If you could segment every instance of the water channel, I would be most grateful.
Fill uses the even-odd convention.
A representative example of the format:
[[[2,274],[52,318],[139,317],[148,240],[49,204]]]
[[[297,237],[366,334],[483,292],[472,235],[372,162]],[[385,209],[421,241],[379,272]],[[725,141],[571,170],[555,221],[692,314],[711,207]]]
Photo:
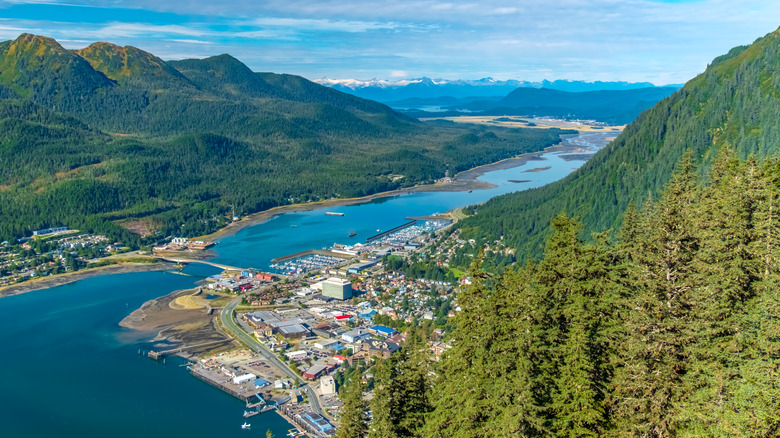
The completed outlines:
[[[163,364],[138,356],[138,349],[148,349],[153,334],[133,332],[119,327],[118,322],[144,302],[175,290],[192,287],[195,281],[217,272],[214,268],[193,265],[182,271],[185,275],[163,272],[134,273],[91,278],[65,285],[0,299],[0,387],[4,402],[0,414],[3,437],[95,437],[109,435],[113,437],[164,436],[263,436],[268,428],[279,438],[291,427],[279,415],[268,413],[254,418],[252,431],[240,430],[244,403],[189,376],[178,360],[170,358]],[[215,262],[244,267],[267,268],[272,258],[312,248],[363,241],[378,229],[387,230],[405,222],[405,217],[427,215],[481,202],[501,194],[539,186],[560,179],[585,162],[581,159],[572,159],[559,152],[547,152],[519,167],[489,172],[478,179],[497,185],[493,189],[468,192],[415,193],[380,199],[361,205],[328,208],[281,215],[222,239],[216,250]],[[614,133],[586,133],[567,140],[593,152],[601,148]],[[326,216],[325,211],[342,212],[345,216]]]

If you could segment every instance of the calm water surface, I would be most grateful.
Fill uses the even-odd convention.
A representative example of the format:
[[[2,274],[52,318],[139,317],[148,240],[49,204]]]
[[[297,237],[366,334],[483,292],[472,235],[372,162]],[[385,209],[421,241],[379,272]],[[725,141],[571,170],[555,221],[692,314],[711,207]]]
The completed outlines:
[[[281,417],[271,412],[251,418],[252,431],[241,430],[244,403],[191,377],[176,359],[169,358],[164,365],[139,356],[138,349],[149,349],[150,335],[119,328],[118,322],[144,302],[179,289],[192,287],[194,282],[218,271],[202,266],[191,266],[184,270],[185,275],[161,272],[135,273],[92,278],[61,286],[0,299],[0,395],[3,401],[0,411],[0,435],[6,437],[134,437],[183,436],[200,437],[263,436],[269,427],[277,437],[282,437],[290,427]],[[479,178],[497,185],[495,189],[466,192],[417,193],[381,199],[362,205],[330,208],[279,216],[224,239],[215,248],[218,254],[214,261],[236,266],[266,269],[272,258],[304,250],[340,243],[362,242],[378,230],[386,230],[404,223],[406,217],[425,215],[485,201],[500,194],[539,186],[560,179],[581,165],[584,161],[565,161],[556,153],[547,153],[544,161],[535,160],[516,168],[492,172]],[[585,146],[600,148],[611,133],[583,134],[571,140]],[[342,217],[324,215],[325,211],[344,212]],[[507,180],[532,180],[527,183],[512,183]],[[552,169],[536,172],[526,171],[544,167]],[[356,232],[357,236],[348,238],[349,232]]]

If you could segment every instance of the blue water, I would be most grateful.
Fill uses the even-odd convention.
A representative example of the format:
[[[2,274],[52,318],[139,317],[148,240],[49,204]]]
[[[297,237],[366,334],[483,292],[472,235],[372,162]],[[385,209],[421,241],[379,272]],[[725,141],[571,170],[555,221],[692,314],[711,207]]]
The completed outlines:
[[[219,244],[213,248],[218,255],[211,261],[237,267],[267,269],[273,258],[311,249],[318,249],[331,246],[335,243],[352,244],[362,242],[367,238],[377,234],[377,230],[389,230],[408,221],[404,218],[412,216],[424,216],[486,201],[501,194],[538,187],[559,180],[581,166],[585,161],[565,161],[559,152],[542,153],[541,160],[532,160],[521,166],[509,169],[490,172],[478,178],[498,186],[491,189],[468,192],[420,192],[379,199],[365,204],[337,207],[327,207],[310,211],[284,214],[273,218],[264,223],[241,230],[234,235],[221,239]],[[573,144],[588,147],[594,152],[605,144],[605,139],[614,136],[614,133],[589,133],[567,140]],[[345,213],[344,216],[325,216],[326,211]],[[509,180],[529,180],[524,183],[509,182]],[[533,172],[528,171],[547,167],[551,169]],[[358,233],[353,237],[347,237],[352,232]]]
[[[277,437],[283,437],[290,427],[281,417],[271,412],[251,418],[252,431],[241,430],[244,406],[242,402],[190,376],[177,360],[170,358],[163,364],[138,356],[138,349],[149,349],[150,335],[120,328],[117,323],[146,301],[169,293],[174,290],[192,287],[195,281],[218,272],[213,268],[202,265],[190,265],[182,275],[160,272],[136,273],[90,278],[66,285],[0,299],[0,437],[58,437],[221,436],[263,436],[269,427]],[[382,199],[361,205],[330,208],[282,215],[223,239],[215,249],[219,253],[215,261],[235,266],[265,268],[272,258],[304,250],[340,243],[362,242],[379,229],[386,230],[404,223],[407,216],[427,215],[481,202],[503,193],[540,186],[563,177],[584,162],[562,160],[556,153],[547,153],[544,161],[534,160],[518,168],[492,172],[479,179],[498,185],[494,189],[456,193],[417,193]],[[605,134],[580,136],[572,141],[601,146]],[[344,212],[342,217],[324,215],[325,211]],[[535,172],[525,171],[550,166],[550,170]],[[527,183],[509,183],[510,179],[532,181]],[[357,236],[348,238],[349,232],[356,232]]]
[[[277,414],[270,412],[251,418],[252,430],[242,430],[244,403],[190,376],[177,358],[169,358],[162,364],[138,355],[138,348],[148,349],[149,335],[121,328],[116,323],[147,300],[166,294],[173,290],[191,287],[195,277],[159,272],[150,272],[97,277],[58,287],[0,299],[0,394],[3,400],[0,412],[0,437],[112,437],[209,436],[232,437],[263,436],[269,427],[277,437],[283,437],[290,426]]]

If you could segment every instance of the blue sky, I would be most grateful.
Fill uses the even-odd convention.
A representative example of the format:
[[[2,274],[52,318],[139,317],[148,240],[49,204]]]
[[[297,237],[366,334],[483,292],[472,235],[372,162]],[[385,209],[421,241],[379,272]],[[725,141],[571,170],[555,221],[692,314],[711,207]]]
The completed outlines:
[[[94,0],[0,0],[0,40],[14,39],[23,31],[52,37],[68,48],[80,48],[98,40],[135,46],[167,59],[181,59],[230,53],[255,70],[297,74],[310,78],[400,79],[418,77],[478,79],[484,77],[526,80],[557,79],[647,81],[660,84],[684,82],[701,72],[712,59],[737,45],[747,44],[780,26],[780,0],[550,0],[546,1],[452,0],[448,1],[336,0]]]

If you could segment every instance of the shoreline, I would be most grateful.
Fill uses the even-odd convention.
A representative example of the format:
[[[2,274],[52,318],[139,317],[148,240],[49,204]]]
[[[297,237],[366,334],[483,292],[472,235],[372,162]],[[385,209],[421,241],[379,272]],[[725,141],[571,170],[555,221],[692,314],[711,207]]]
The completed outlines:
[[[582,146],[568,144],[566,140],[590,132],[581,132],[577,134],[565,134],[560,136],[561,142],[536,152],[530,152],[472,168],[459,172],[452,177],[452,182],[421,185],[378,193],[356,198],[331,199],[306,203],[285,205],[276,207],[247,215],[238,221],[234,222],[211,234],[198,237],[193,239],[197,240],[214,241],[235,234],[245,228],[262,223],[282,214],[315,210],[326,207],[337,207],[361,204],[382,198],[393,197],[411,193],[456,192],[491,189],[497,186],[477,179],[489,172],[509,169],[521,166],[532,160],[539,160],[540,155],[551,152],[582,152]]]
[[[75,272],[53,275],[38,279],[30,280],[17,284],[0,287],[0,298],[3,298],[29,292],[51,288],[98,276],[151,271],[162,271],[171,270],[176,264],[160,261],[155,263],[125,263],[94,268],[86,268]]]
[[[211,234],[195,238],[201,240],[214,240],[233,235],[245,228],[262,223],[282,214],[315,210],[320,208],[356,205],[382,198],[393,197],[412,193],[455,192],[490,189],[497,186],[477,179],[489,172],[509,169],[523,165],[532,160],[539,160],[540,155],[551,152],[567,152],[571,153],[582,152],[583,147],[568,143],[568,139],[593,132],[582,131],[577,134],[565,134],[560,136],[561,141],[540,151],[526,153],[462,171],[453,176],[452,182],[422,185],[382,192],[356,198],[331,199],[300,204],[294,204],[274,207],[270,209],[250,214],[238,221],[234,222]],[[155,263],[128,263],[84,269],[76,272],[54,275],[17,284],[0,286],[0,299],[6,297],[59,286],[96,276],[151,271],[163,271],[172,269],[176,264],[162,261]],[[209,251],[210,255],[206,259],[213,257],[213,252]]]

